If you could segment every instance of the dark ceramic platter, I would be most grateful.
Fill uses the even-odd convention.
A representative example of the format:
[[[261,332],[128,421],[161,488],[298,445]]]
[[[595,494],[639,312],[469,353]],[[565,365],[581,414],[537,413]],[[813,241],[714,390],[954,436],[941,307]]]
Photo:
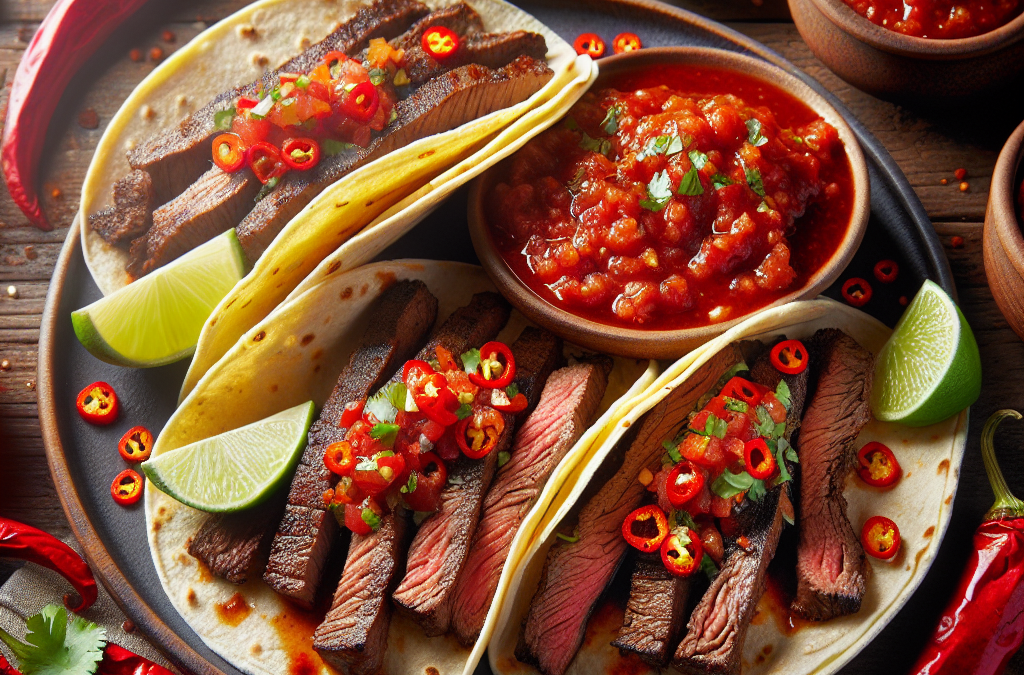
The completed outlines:
[[[150,370],[121,369],[95,360],[74,338],[69,313],[101,297],[82,259],[77,227],[73,228],[62,252],[47,301],[40,344],[39,385],[40,411],[49,462],[67,515],[95,570],[126,612],[177,664],[196,673],[240,675],[238,671],[207,648],[172,607],[159,583],[146,540],[142,503],[128,509],[115,505],[108,492],[113,470],[110,451],[127,427],[141,423],[158,432],[172,413],[188,362]],[[910,297],[925,277],[934,280],[951,293],[955,293],[949,267],[930,222],[909,184],[885,149],[830,93],[778,54],[732,30],[688,12],[652,2],[604,1],[581,6],[549,2],[523,2],[525,8],[571,43],[580,32],[596,32],[608,42],[621,30],[636,32],[647,46],[694,45],[742,51],[769,60],[808,82],[842,112],[862,142],[871,173],[872,217],[863,245],[842,280],[854,275],[872,279],[872,266],[882,257],[896,258],[902,271],[894,289],[875,283],[875,297],[866,309],[891,326],[901,313],[900,294]],[[463,188],[380,258],[422,257],[477,262],[466,228],[466,192]],[[108,381],[118,392],[124,407],[119,420],[109,428],[90,427],[76,415],[72,394],[94,380]],[[872,672],[872,663],[884,662],[876,642],[842,672],[847,673]],[[906,630],[921,632],[905,609],[883,635]],[[839,298],[837,286],[826,294]],[[477,672],[487,673],[486,659]]]

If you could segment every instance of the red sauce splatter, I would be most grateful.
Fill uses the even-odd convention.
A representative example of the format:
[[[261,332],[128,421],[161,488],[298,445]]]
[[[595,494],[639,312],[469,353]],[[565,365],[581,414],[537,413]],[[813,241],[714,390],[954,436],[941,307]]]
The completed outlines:
[[[779,581],[773,575],[768,575],[766,581],[766,589],[761,601],[774,618],[778,628],[785,636],[792,636],[799,630],[810,623],[791,611],[792,598]]]
[[[219,620],[223,623],[230,626],[238,626],[251,612],[251,608],[244,597],[240,592],[236,592],[227,601],[215,603],[215,609]]]
[[[289,665],[289,675],[315,675],[326,666],[331,672],[336,672],[312,649],[313,635],[318,625],[322,622],[325,611],[309,611],[300,609],[292,605],[288,605],[285,611],[271,618],[270,622],[277,634],[283,648],[288,655]]]

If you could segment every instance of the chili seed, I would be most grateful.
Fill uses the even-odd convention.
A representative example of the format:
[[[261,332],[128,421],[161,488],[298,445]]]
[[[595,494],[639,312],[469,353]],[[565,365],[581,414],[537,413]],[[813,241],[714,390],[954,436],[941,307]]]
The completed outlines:
[[[26,388],[30,390],[34,390],[36,385],[36,384],[34,380],[30,380],[26,381]]]
[[[899,300],[899,304],[902,306],[907,306],[909,301],[907,297],[908,296],[900,296]]]
[[[163,49],[157,46],[150,49],[149,53],[149,57],[151,61],[156,62],[162,61],[164,57],[164,53]]]
[[[9,298],[16,299],[19,297],[19,292],[16,286],[10,284],[7,288],[7,294]]]
[[[129,58],[134,62],[139,62],[143,60],[143,55],[141,50],[137,48],[132,48],[129,53]]]
[[[967,172],[965,168],[959,168],[955,170],[954,175],[956,179],[962,181],[967,176]]]
[[[165,29],[162,33],[161,37],[163,41],[172,43],[176,41],[176,36],[174,32]]]
[[[126,619],[122,624],[122,630],[127,633],[132,633],[136,631],[136,626],[132,620]]]
[[[32,260],[37,259],[38,255],[33,245],[28,245],[24,247],[24,254],[27,259]]]
[[[965,181],[966,182],[961,182],[959,185],[959,190],[962,192],[967,192],[969,188],[969,183]]]
[[[88,107],[79,112],[77,119],[79,126],[86,129],[96,129],[99,125],[99,118],[97,113],[94,108]]]
[[[51,197],[54,199],[58,199],[62,196],[62,192],[59,188],[55,187],[51,190]]]
[[[9,359],[3,359],[0,363],[0,370],[7,371],[11,369],[11,363]]]
[[[948,184],[948,180],[945,178],[940,179],[940,185],[944,185]]]
[[[964,240],[962,236],[957,235],[951,238],[951,246],[955,249],[959,249],[964,247]]]

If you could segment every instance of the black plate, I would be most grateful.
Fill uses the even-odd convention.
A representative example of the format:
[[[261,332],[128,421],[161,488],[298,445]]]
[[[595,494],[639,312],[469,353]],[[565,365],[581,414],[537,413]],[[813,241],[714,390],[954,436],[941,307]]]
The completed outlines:
[[[187,362],[144,371],[114,367],[96,360],[75,340],[69,313],[98,299],[101,295],[83,262],[77,226],[72,228],[60,257],[47,300],[40,341],[39,386],[40,414],[51,469],[67,515],[93,566],[126,613],[180,665],[197,673],[240,675],[239,671],[208,649],[172,607],[157,578],[146,540],[142,502],[131,508],[118,507],[109,496],[109,486],[115,469],[110,455],[122,433],[137,423],[159,432],[173,411]],[[871,175],[871,219],[864,242],[846,274],[826,294],[839,298],[838,283],[852,275],[872,279],[872,267],[881,257],[897,259],[901,269],[899,281],[892,286],[875,285],[875,297],[866,309],[891,326],[901,314],[900,295],[910,297],[924,279],[932,279],[956,297],[947,260],[924,209],[891,156],[837,99],[806,74],[774,52],[735,31],[691,13],[658,3],[607,0],[586,5],[527,2],[522,5],[571,43],[580,32],[596,32],[610,44],[614,35],[626,30],[638,33],[646,46],[694,45],[731,49],[764,58],[797,75],[825,96],[844,116],[862,143]],[[466,228],[466,188],[462,189],[406,236],[386,251],[380,258],[419,257],[477,262]],[[123,411],[118,422],[106,429],[86,425],[75,412],[73,394],[95,379],[109,382],[121,396]],[[858,659],[842,672],[870,672],[864,665],[876,659]],[[893,623],[911,624],[904,611]],[[487,673],[486,658],[477,672]]]

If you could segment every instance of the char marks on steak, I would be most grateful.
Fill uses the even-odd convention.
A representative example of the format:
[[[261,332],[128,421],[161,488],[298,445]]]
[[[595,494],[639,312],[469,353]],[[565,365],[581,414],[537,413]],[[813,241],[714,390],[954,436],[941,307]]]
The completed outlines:
[[[325,506],[321,495],[336,484],[336,477],[324,465],[323,459],[326,447],[344,439],[346,430],[339,425],[346,404],[365,399],[413,354],[435,322],[438,302],[421,280],[403,280],[392,285],[373,303],[372,316],[361,342],[340,374],[336,385],[308,434],[308,442],[292,480],[284,513],[273,539],[270,555],[263,579],[270,587],[305,607],[312,607],[329,553],[336,538],[338,527],[334,517]]]
[[[862,428],[870,420],[869,397],[872,385],[873,356],[845,333],[836,329],[825,329],[817,332],[807,346],[818,373],[817,384],[803,419],[800,440],[801,479],[797,563],[797,593],[791,609],[807,619],[821,621],[858,612],[866,589],[865,571],[866,565],[865,553],[847,515],[847,503],[842,493],[846,478],[855,461],[854,443]]]
[[[681,672],[694,675],[739,674],[746,634],[760,598],[764,593],[768,566],[775,555],[784,520],[784,514],[791,511],[790,484],[786,483],[769,490],[758,502],[746,501],[734,511],[737,532],[725,539],[726,555],[720,571],[691,614],[686,635],[675,652],[674,665]],[[791,397],[787,415],[785,439],[792,439],[799,426],[805,403],[808,386],[809,370],[796,375],[784,375],[772,367],[768,351],[761,354],[749,372],[752,381],[774,390],[784,379],[790,389]],[[736,543],[741,535],[750,540],[746,549]]]
[[[510,447],[515,431],[516,415],[503,413],[505,427],[494,449],[482,459],[474,460],[461,457],[448,466],[448,483],[441,493],[439,509],[422,522],[410,546],[406,572],[394,595],[396,605],[419,624],[428,636],[441,635],[449,630],[458,580],[465,564],[481,513],[481,507],[493,479],[499,455]],[[561,355],[561,342],[551,334],[530,327],[510,346],[516,365],[516,385],[536,392],[551,374],[551,368]],[[540,354],[532,353],[539,348],[548,352]],[[531,370],[532,365],[538,365],[541,370]]]
[[[409,97],[398,102],[394,110],[397,116],[366,148],[355,147],[332,156],[323,157],[318,165],[309,171],[287,173],[276,188],[261,200],[237,226],[239,241],[248,260],[255,261],[291,219],[323,190],[353,170],[423,138],[448,131],[500,109],[509,107],[528,98],[550,80],[554,72],[544,63],[527,56],[520,56],[507,65],[494,69],[475,64],[466,65],[441,73],[421,86]]]
[[[671,392],[645,416],[635,438],[625,452],[621,467],[583,506],[577,517],[577,541],[572,544],[557,542],[549,549],[537,590],[531,602],[515,654],[521,662],[535,664],[544,675],[563,675],[583,642],[588,619],[605,589],[615,575],[628,546],[621,534],[622,523],[626,516],[643,503],[646,490],[637,478],[645,467],[653,472],[660,470],[663,439],[674,437],[702,396],[742,357],[731,346],[715,355],[689,379]]]
[[[611,645],[625,652],[634,653],[647,663],[660,668],[666,665],[680,630],[685,622],[685,609],[693,579],[689,577],[678,577],[671,574],[666,568],[659,555],[638,553],[635,558],[631,581],[630,594],[621,628],[617,638]]]
[[[392,513],[382,517],[381,528],[364,536],[352,534],[343,573],[328,613],[313,635],[313,647],[328,664],[350,675],[370,675],[378,672],[383,662],[392,609],[388,597],[401,570],[408,528],[407,517],[404,513]]]
[[[514,538],[528,512],[556,466],[589,426],[597,412],[604,394],[612,364],[610,359],[603,358],[598,361],[580,363],[557,370],[547,379],[539,404],[516,433],[509,461],[498,470],[495,480],[484,501],[481,519],[456,589],[452,624],[459,641],[467,647],[476,642],[489,610]]]
[[[135,170],[118,180],[113,187],[113,196],[114,206],[89,216],[90,227],[106,241],[115,246],[128,247],[132,241],[145,233],[152,225],[152,213],[155,206],[151,177],[144,171]]]
[[[257,559],[263,554],[274,524],[280,517],[283,504],[282,494],[275,494],[260,505],[234,513],[212,514],[206,518],[189,543],[188,553],[207,567],[212,575],[235,584],[245,584],[251,573],[259,574],[255,569]]]

